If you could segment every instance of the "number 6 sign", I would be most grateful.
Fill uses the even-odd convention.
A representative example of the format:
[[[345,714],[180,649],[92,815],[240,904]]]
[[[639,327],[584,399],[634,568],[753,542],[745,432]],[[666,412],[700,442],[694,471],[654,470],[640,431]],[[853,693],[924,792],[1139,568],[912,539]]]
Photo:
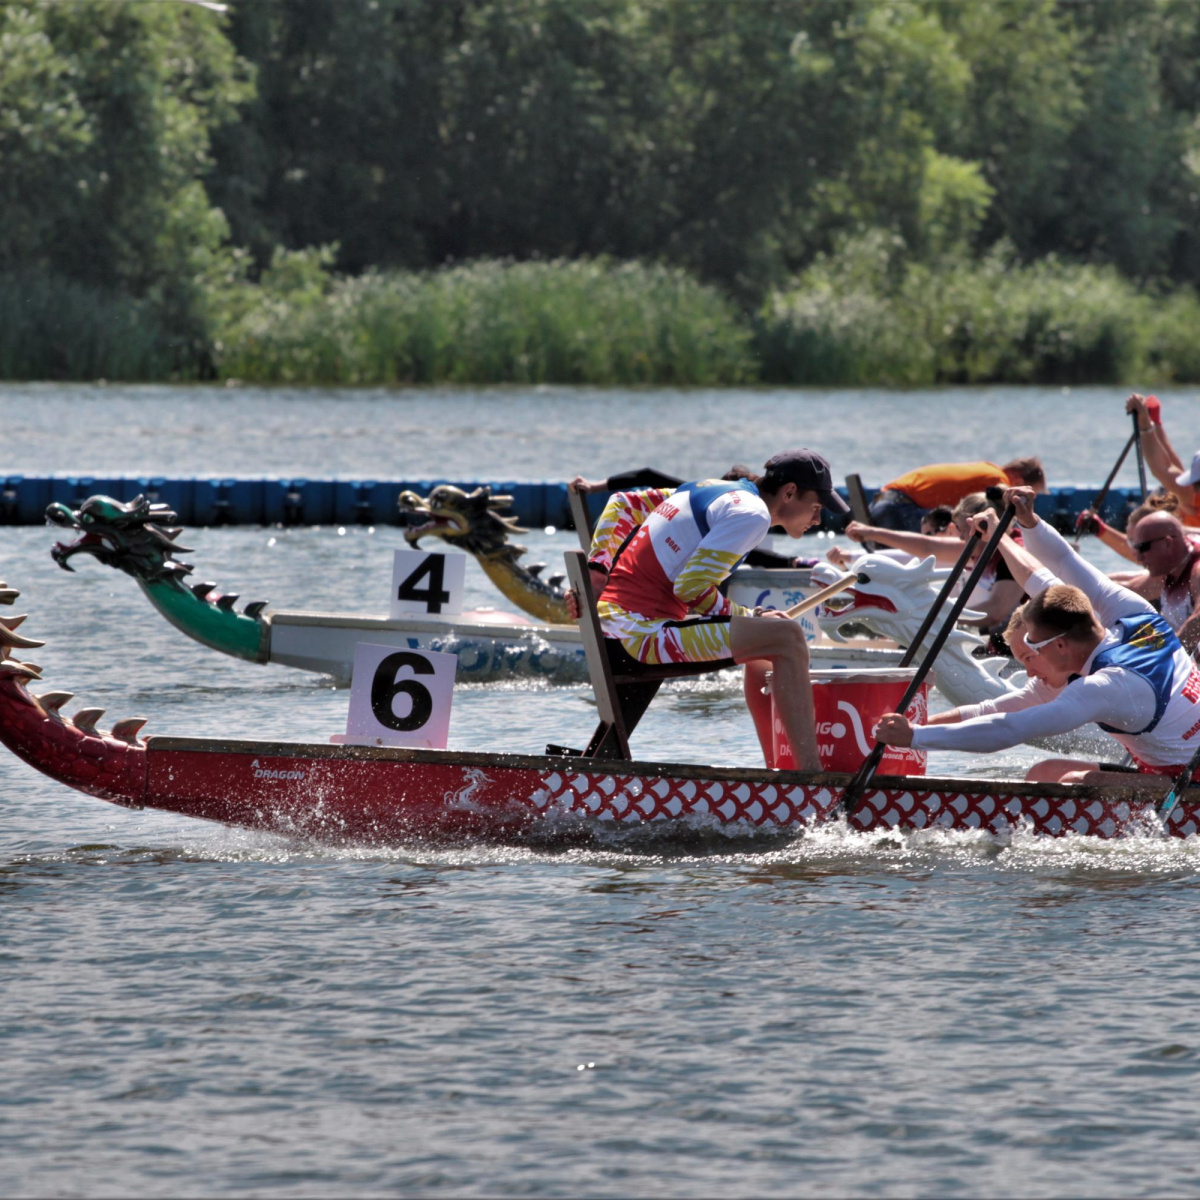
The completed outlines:
[[[396,549],[394,555],[390,618],[394,620],[407,615],[453,615],[462,612],[466,555],[459,553],[448,555],[420,550]]]
[[[334,739],[338,742],[373,745],[378,744],[445,749],[447,742],[457,659],[455,655],[417,649],[405,649],[369,643],[358,643],[356,648],[346,736]]]

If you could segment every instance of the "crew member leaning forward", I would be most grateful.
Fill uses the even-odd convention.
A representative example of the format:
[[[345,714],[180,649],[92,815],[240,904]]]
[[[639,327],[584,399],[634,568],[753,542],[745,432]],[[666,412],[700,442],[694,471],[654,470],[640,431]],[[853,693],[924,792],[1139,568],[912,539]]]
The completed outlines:
[[[731,660],[746,665],[745,693],[767,764],[773,765],[770,700],[762,695],[765,671],[774,670],[774,701],[801,769],[819,769],[808,648],[801,625],[781,612],[754,610],[732,603],[718,587],[775,524],[797,539],[819,522],[822,506],[842,515],[849,508],[833,489],[829,463],[819,454],[803,449],[780,453],[766,463],[763,476],[728,481],[712,480],[686,483],[649,510],[645,493],[616,493],[600,518],[589,558],[594,582],[604,584],[596,607],[605,636],[617,640],[636,665]]]
[[[1006,487],[1027,486],[1039,492],[1046,492],[1045,474],[1039,459],[1028,457],[1013,460],[1002,467],[988,461],[933,464],[915,469],[885,485],[868,507],[873,525],[892,530],[918,532],[924,515],[939,505],[954,506],[968,494],[985,492],[992,486]]]
[[[1014,504],[1024,535],[1024,548],[1002,538],[1001,549],[1016,579],[1031,597],[1023,612],[1027,673],[1061,692],[1046,702],[1018,711],[996,713],[946,725],[913,727],[902,715],[888,714],[880,721],[876,735],[883,744],[992,753],[1039,736],[1063,734],[1094,721],[1129,752],[1143,781],[1094,762],[1050,758],[1030,769],[1026,778],[1040,782],[1119,783],[1162,794],[1165,776],[1178,776],[1191,757],[1200,729],[1200,674],[1168,623],[1148,603],[1075,554],[1059,534],[1033,513],[1034,491],[1022,488],[1006,491],[1005,502]],[[981,532],[995,527],[994,511],[973,519]]]

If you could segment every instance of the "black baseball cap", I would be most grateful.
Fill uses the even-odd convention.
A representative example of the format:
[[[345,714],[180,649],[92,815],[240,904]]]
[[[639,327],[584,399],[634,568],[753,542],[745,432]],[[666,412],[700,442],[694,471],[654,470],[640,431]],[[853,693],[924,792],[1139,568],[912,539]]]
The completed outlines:
[[[805,448],[785,451],[772,457],[765,465],[764,483],[772,491],[772,485],[779,486],[788,482],[794,482],[799,489],[816,491],[824,507],[835,514],[847,514],[851,511],[848,505],[833,489],[831,469],[827,460],[819,454]]]

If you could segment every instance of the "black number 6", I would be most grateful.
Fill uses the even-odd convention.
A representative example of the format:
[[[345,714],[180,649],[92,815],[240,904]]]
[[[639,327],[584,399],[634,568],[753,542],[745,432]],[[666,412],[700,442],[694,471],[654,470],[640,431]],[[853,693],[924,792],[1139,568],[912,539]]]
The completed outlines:
[[[421,654],[405,651],[392,654],[383,659],[376,670],[371,685],[370,703],[373,714],[380,724],[390,729],[407,732],[417,730],[424,726],[432,714],[433,702],[429,690],[414,678],[397,679],[398,672],[405,667],[410,667],[415,675],[434,675],[436,671],[432,663]],[[411,709],[407,716],[399,717],[393,711],[393,701],[400,693],[411,697]]]

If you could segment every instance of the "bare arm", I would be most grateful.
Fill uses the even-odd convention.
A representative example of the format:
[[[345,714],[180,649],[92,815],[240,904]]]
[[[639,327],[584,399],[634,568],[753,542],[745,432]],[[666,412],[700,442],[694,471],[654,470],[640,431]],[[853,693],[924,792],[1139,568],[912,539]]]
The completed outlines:
[[[961,555],[964,544],[959,538],[936,537],[881,528],[852,521],[845,530],[846,535],[856,542],[871,541],[900,550],[920,558],[933,555],[939,565],[953,566]]]
[[[1148,464],[1151,460],[1150,441],[1154,443],[1154,452],[1165,466],[1167,471],[1175,475],[1183,472],[1184,465],[1171,443],[1161,420],[1161,404],[1157,397],[1132,393],[1126,403],[1126,413],[1137,413],[1139,431],[1142,437],[1144,455]],[[1152,466],[1152,470],[1161,481],[1157,470]]]
[[[1015,585],[1023,592],[1027,590],[1026,585],[1031,575],[1041,568],[1042,564],[1025,548],[1010,537],[1003,537],[1000,542],[998,549],[1011,571]],[[970,519],[969,523],[972,529],[979,532],[984,542],[988,540],[998,524],[998,517],[994,510],[989,509]],[[1024,524],[1021,520],[1021,511],[1018,507],[1018,521]],[[1032,517],[1032,507],[1030,503],[1028,515]]]
[[[1129,561],[1136,562],[1136,557],[1125,534],[1113,528],[1106,523],[1092,509],[1086,509],[1080,515],[1075,524],[1076,534],[1093,534],[1105,545]]]
[[[1176,476],[1183,471],[1183,467],[1161,424],[1152,420],[1147,398],[1135,393],[1127,400],[1126,410],[1137,414],[1144,458],[1147,466],[1158,482],[1180,500],[1180,514],[1197,515],[1192,487],[1183,487],[1176,482]]]
[[[997,580],[988,595],[985,603],[972,606],[974,610],[982,614],[982,619],[973,621],[965,617],[961,618],[963,624],[974,624],[985,630],[990,630],[999,625],[1006,624],[1009,617],[1015,607],[1019,604],[1025,588],[1014,580]]]

